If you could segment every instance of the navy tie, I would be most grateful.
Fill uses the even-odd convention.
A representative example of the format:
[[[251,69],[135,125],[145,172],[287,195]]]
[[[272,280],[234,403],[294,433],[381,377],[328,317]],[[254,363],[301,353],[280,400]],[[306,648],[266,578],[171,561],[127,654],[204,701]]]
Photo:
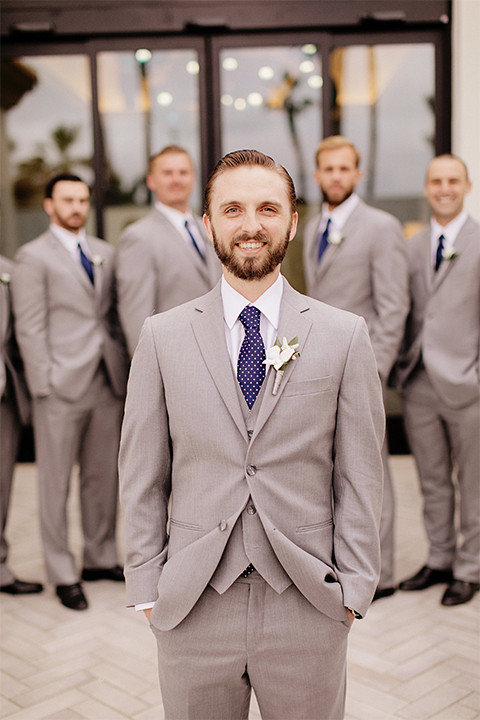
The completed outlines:
[[[78,250],[79,248],[81,262],[93,286],[94,283],[94,276],[92,264],[88,257],[86,256],[81,247],[80,243],[78,243]]]
[[[328,245],[329,226],[332,220],[329,218],[325,229],[321,237],[318,250],[318,255],[317,259],[319,263],[322,256]]]
[[[185,227],[192,241],[193,245],[201,258],[205,263],[205,258],[196,241],[190,229],[188,224],[188,220],[185,220]]]
[[[435,272],[437,272],[442,262],[443,258],[444,241],[445,239],[443,234],[439,236],[438,244],[436,254],[435,268]]]
[[[245,336],[239,354],[237,370],[237,378],[243,393],[247,406],[251,409],[257,397],[265,377],[265,366],[262,362],[266,359],[265,349],[262,337],[260,333],[260,311],[252,305],[247,305],[240,314],[239,318],[245,329]]]

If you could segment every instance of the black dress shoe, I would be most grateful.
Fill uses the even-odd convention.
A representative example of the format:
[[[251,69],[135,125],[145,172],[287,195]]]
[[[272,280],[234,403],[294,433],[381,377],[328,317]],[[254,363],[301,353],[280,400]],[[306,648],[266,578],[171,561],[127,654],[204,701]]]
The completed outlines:
[[[387,588],[378,589],[376,590],[372,600],[372,602],[382,598],[391,596],[395,593],[396,589],[393,587],[385,587]]]
[[[405,591],[423,590],[436,584],[449,583],[453,580],[453,575],[451,570],[437,570],[424,566],[417,574],[399,584],[399,589]]]
[[[43,588],[43,585],[39,583],[26,582],[15,579],[13,583],[6,585],[0,587],[0,592],[3,592],[14,595],[27,594],[33,594],[42,592]]]
[[[88,603],[79,583],[71,585],[60,585],[56,587],[56,593],[62,604],[71,609],[78,610],[82,610],[88,608]]]
[[[117,565],[111,568],[84,568],[82,574],[82,579],[86,581],[109,580],[119,582],[124,582],[124,577],[123,570],[124,569]]]
[[[441,601],[441,604],[445,606],[452,606],[465,603],[471,600],[480,587],[479,583],[473,583],[457,580],[454,579],[445,592]]]

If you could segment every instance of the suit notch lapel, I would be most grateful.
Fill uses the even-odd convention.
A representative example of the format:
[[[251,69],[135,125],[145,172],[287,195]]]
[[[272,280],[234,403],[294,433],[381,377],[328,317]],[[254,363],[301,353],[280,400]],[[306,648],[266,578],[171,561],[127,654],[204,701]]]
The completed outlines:
[[[209,307],[201,308],[198,317],[192,323],[192,328],[204,362],[209,373],[227,409],[244,438],[248,441],[247,431],[235,383],[237,382],[228,353],[225,337],[223,311],[219,286],[217,286],[218,297],[216,302],[212,302]]]

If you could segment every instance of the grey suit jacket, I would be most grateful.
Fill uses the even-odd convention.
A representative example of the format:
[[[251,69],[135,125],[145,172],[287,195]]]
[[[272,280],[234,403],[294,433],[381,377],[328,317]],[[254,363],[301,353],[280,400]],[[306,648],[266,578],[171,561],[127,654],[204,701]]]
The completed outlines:
[[[17,338],[24,361],[27,381],[32,396],[41,397],[54,392],[63,398],[73,401],[80,398],[87,390],[102,359],[105,363],[113,391],[119,397],[124,396],[128,367],[128,360],[116,310],[114,279],[114,248],[102,240],[92,237],[86,238],[92,254],[98,256],[100,264],[94,266],[95,287],[92,285],[83,267],[75,261],[59,240],[49,230],[36,239],[24,245],[18,250],[11,283]]]
[[[221,267],[211,244],[206,237],[201,218],[195,218],[199,232],[205,240],[206,262],[204,263],[193,246],[186,243],[184,239],[160,211],[153,209],[151,213],[127,227],[120,237],[116,262],[120,320],[125,334],[130,355],[134,352],[144,320],[150,315],[170,309],[206,293],[213,288],[221,274]]]
[[[318,246],[318,230],[322,216],[318,215],[307,224],[304,235],[304,264],[307,292],[310,296],[334,306],[363,316],[366,320],[380,375],[384,383],[398,355],[409,305],[405,243],[400,222],[390,214],[369,206],[361,200],[348,219],[343,229],[343,241],[338,245],[329,244],[319,264],[317,260]]]
[[[11,392],[22,424],[27,424],[30,418],[30,399],[24,375],[23,363],[19,351],[15,336],[10,294],[10,283],[14,262],[0,255],[0,392],[0,399],[6,392]]]
[[[127,602],[132,605],[157,599],[151,618],[152,623],[162,630],[173,628],[191,611],[216,569],[237,520],[251,495],[274,553],[293,582],[314,606],[335,619],[346,620],[345,605],[365,613],[375,590],[379,571],[378,525],[382,493],[381,447],[383,442],[384,416],[380,383],[364,320],[300,295],[285,280],[278,336],[299,337],[300,358],[288,364],[277,395],[272,394],[274,371],[269,370],[253,435],[249,440],[225,337],[220,285],[204,297],[146,321],[132,362],[119,460],[121,497],[125,513]],[[171,496],[170,531],[167,535],[168,505]]]
[[[461,229],[455,242],[456,256],[449,260],[444,260],[436,274],[432,266],[430,256],[430,224],[424,228],[407,242],[407,249],[411,302],[411,308],[406,327],[406,333],[397,368],[397,378],[400,391],[404,391],[421,358],[429,377],[439,396],[448,406],[458,408],[479,400],[480,390],[480,224],[469,217]]]

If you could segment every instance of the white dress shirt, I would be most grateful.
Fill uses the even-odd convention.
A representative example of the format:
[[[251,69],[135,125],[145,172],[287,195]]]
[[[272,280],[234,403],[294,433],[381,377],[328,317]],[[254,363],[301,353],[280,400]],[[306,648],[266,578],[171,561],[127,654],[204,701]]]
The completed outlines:
[[[360,201],[359,197],[356,193],[352,193],[345,201],[330,211],[326,202],[322,203],[322,219],[319,228],[319,234],[323,234],[329,219],[331,220],[329,231],[329,234],[336,232],[340,233],[351,214]]]
[[[80,228],[78,234],[73,233],[64,228],[54,223],[51,223],[50,228],[51,231],[76,261],[80,266],[81,264],[80,252],[77,244],[80,244],[82,250],[87,258],[92,262],[92,254],[86,240],[86,232],[84,227]]]
[[[431,221],[430,247],[431,253],[431,263],[432,267],[435,267],[436,261],[436,255],[440,236],[444,235],[444,241],[443,245],[446,252],[451,251],[454,246],[455,241],[461,229],[468,218],[468,213],[464,208],[456,217],[445,226],[441,226],[432,216]]]
[[[280,308],[283,291],[283,280],[280,274],[275,283],[262,294],[255,302],[251,303],[228,283],[222,275],[221,284],[221,294],[223,307],[225,334],[228,352],[231,360],[235,376],[237,376],[237,366],[240,350],[245,334],[244,328],[238,316],[247,305],[254,305],[260,312],[260,331],[266,349],[272,347],[276,340],[280,314]],[[155,602],[147,602],[135,605],[135,611],[152,608]]]
[[[185,213],[164,204],[159,201],[155,201],[155,208],[164,215],[180,234],[188,245],[192,245],[192,240],[185,226],[185,222],[188,221],[190,231],[192,234],[201,252],[205,256],[206,252],[205,243],[203,238],[197,226],[197,222],[190,210]]]

